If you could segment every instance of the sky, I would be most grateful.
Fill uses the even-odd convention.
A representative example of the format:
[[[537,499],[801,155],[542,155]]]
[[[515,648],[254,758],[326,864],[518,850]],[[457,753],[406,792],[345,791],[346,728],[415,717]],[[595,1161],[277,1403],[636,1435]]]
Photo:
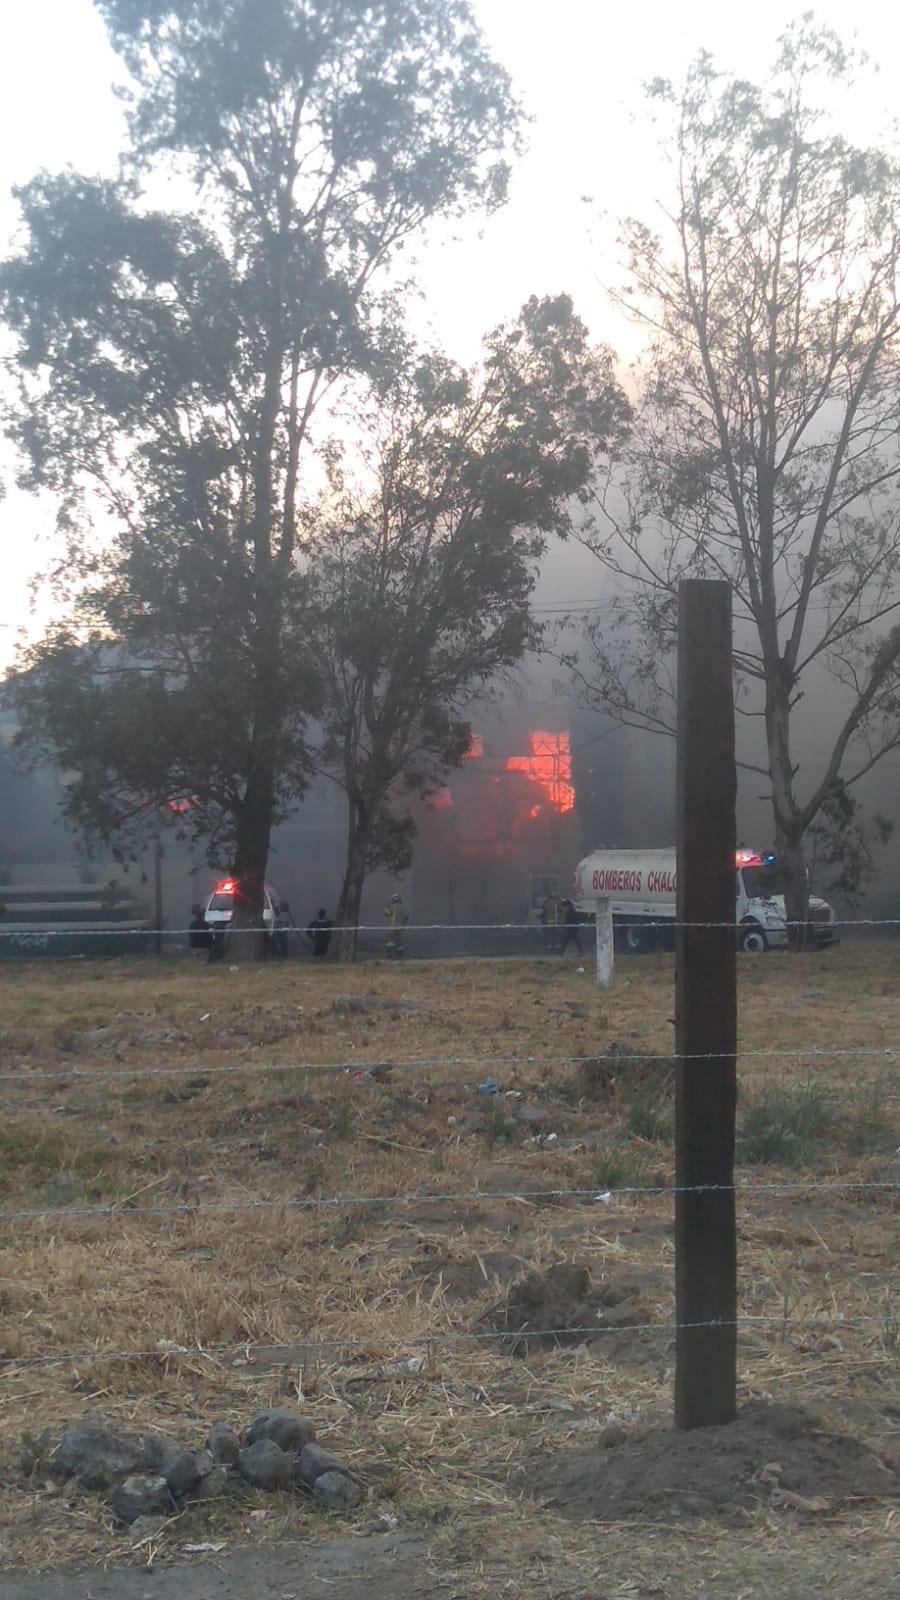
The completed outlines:
[[[699,47],[710,51],[722,67],[761,78],[790,12],[779,0],[758,0],[751,12],[713,0],[611,7],[586,0],[473,0],[474,10],[495,56],[506,66],[532,120],[527,153],[516,169],[508,207],[487,221],[446,231],[418,253],[423,300],[416,313],[421,325],[459,360],[475,357],[481,333],[515,311],[532,294],[570,292],[593,333],[627,357],[634,354],[634,331],[622,325],[607,299],[607,288],[623,281],[615,249],[615,218],[631,214],[652,221],[655,205],[666,196],[667,174],[644,103],[642,84],[658,75],[679,79]],[[16,225],[16,205],[9,191],[41,168],[56,170],[67,165],[89,172],[112,171],[122,134],[121,111],[111,89],[117,66],[90,0],[28,0],[28,4],[6,7],[0,71],[0,252],[6,253]],[[10,455],[0,456],[6,498],[0,504],[0,666],[10,658],[18,627],[37,625],[28,615],[28,577],[46,563],[54,508],[14,490]],[[815,14],[866,49],[880,68],[884,105],[897,99],[900,52],[900,14],[877,0],[856,0],[849,28],[846,5],[827,0]],[[589,558],[570,555],[547,565],[539,588],[542,601],[584,600],[594,579]],[[877,106],[851,98],[834,108],[851,133],[877,137]]]

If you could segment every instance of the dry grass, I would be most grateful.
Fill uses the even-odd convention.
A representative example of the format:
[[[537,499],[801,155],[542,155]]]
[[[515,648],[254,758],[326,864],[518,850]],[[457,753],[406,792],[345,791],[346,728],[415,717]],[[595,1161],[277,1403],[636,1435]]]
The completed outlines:
[[[49,1217],[6,1223],[0,1283],[0,1353],[17,1361],[4,1369],[0,1397],[0,1567],[129,1559],[98,1498],[52,1483],[42,1442],[91,1406],[130,1428],[160,1428],[199,1445],[209,1423],[277,1403],[300,1403],[372,1485],[374,1503],[428,1529],[437,1558],[468,1567],[471,1592],[554,1570],[555,1593],[596,1593],[597,1530],[568,1526],[504,1485],[504,1464],[585,1439],[610,1412],[665,1418],[671,1405],[672,1338],[665,1330],[513,1357],[500,1345],[451,1342],[430,1348],[421,1373],[390,1372],[433,1334],[468,1334],[502,1297],[511,1275],[562,1260],[587,1262],[595,1281],[628,1277],[650,1322],[673,1321],[671,1197],[534,1201],[486,1199],[483,1191],[587,1188],[610,1180],[670,1183],[673,1163],[663,1123],[646,1122],[627,1064],[608,1088],[586,1098],[583,1069],[552,1058],[597,1055],[615,1038],[639,1052],[668,1056],[672,1046],[672,963],[664,957],[620,962],[614,990],[601,997],[574,966],[550,960],[327,968],[45,964],[0,969],[2,1070],[23,1075],[1,1086],[0,1198],[4,1211],[48,1210]],[[741,1315],[776,1319],[741,1338],[740,1392],[798,1401],[887,1452],[900,1438],[900,1311],[894,1194],[863,1191],[774,1194],[762,1188],[741,1194]],[[811,1086],[828,1111],[796,1161],[742,1168],[746,1182],[879,1179],[900,1136],[892,1050],[899,1036],[898,948],[876,945],[800,958],[741,959],[741,1044],[746,1053],[779,1046],[789,1059],[746,1056],[740,1068],[744,1109],[795,1100]],[[830,1581],[841,1570],[877,1582],[895,1563],[896,1526],[883,1509],[865,1504],[816,1522],[762,1510],[745,1528],[652,1529],[638,1537],[632,1526],[603,1532],[604,1579],[670,1591],[690,1574],[699,1550],[743,1564],[758,1594],[790,1594],[784,1564]],[[334,1524],[293,1502],[217,1503],[167,1533],[162,1554],[191,1537],[241,1542],[332,1533]],[[555,1140],[535,1139],[510,1121],[516,1101],[485,1102],[483,1128],[465,1129],[474,1084],[488,1074],[541,1110]],[[444,1195],[440,1202],[286,1209],[302,1197]],[[413,1001],[421,1011],[336,1012],[338,993]],[[149,1215],[136,1207],[262,1202],[274,1209]],[[375,1080],[312,1067],[345,1062],[395,1064]],[[80,1359],[36,1368],[27,1358],[77,1351]],[[855,1061],[815,1056],[832,1048],[874,1052]],[[104,1219],[66,1214],[98,1203],[117,1207]],[[112,1349],[154,1353],[112,1363],[93,1358]],[[795,1318],[870,1317],[823,1329]],[[528,1411],[541,1400],[566,1400],[574,1411]],[[352,1340],[353,1348],[309,1351],[310,1342]]]

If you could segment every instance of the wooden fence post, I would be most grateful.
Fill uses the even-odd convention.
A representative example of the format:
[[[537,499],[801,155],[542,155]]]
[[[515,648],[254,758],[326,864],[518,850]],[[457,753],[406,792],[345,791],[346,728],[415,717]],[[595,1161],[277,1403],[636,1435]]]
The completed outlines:
[[[729,1423],[736,1416],[737,1268],[735,1198],[733,1185],[736,1090],[736,935],[735,931],[736,803],[730,585],[719,580],[684,580],[679,584],[677,720],[676,1157],[675,1251],[676,1321],[675,1425],[682,1429]]]

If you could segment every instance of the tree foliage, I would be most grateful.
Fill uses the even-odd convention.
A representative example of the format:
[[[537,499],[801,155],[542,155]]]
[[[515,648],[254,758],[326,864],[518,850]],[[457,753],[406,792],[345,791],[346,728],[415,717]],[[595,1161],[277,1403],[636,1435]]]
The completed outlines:
[[[73,817],[113,836],[150,801],[185,792],[198,798],[194,822],[244,881],[243,904],[258,915],[271,829],[304,789],[309,769],[305,719],[316,707],[315,675],[295,639],[303,588],[296,561],[306,469],[316,411],[339,384],[385,374],[403,347],[398,297],[389,292],[391,269],[404,245],[430,218],[500,203],[519,121],[506,76],[488,57],[464,0],[97,0],[127,75],[128,139],[118,180],[41,174],[18,191],[24,227],[21,249],[0,271],[0,310],[14,336],[19,392],[7,425],[22,454],[24,483],[56,494],[67,548],[57,574],[70,598],[65,620],[26,658],[18,695],[23,738],[52,750],[76,775],[67,800]],[[172,193],[184,196],[178,211],[159,209]]]
[[[439,356],[423,359],[396,384],[369,418],[363,478],[337,461],[310,555],[311,617],[308,638],[323,677],[323,766],[346,793],[349,819],[347,859],[337,921],[356,927],[365,873],[378,864],[397,869],[408,862],[413,833],[407,799],[428,792],[465,754],[470,738],[468,707],[538,639],[529,604],[537,560],[550,533],[565,535],[602,454],[619,443],[629,410],[614,376],[611,353],[591,346],[567,296],[529,301],[516,321],[488,335],[480,368],[467,373]]]
[[[888,844],[894,832],[894,823],[877,812],[868,819],[861,815],[857,800],[842,784],[837,783],[825,799],[809,831],[809,843],[811,848],[810,875],[812,883],[839,897],[852,908],[858,907],[865,890],[877,875],[876,850]]]
[[[720,575],[734,586],[738,708],[746,718],[743,760],[770,783],[777,847],[789,869],[788,915],[799,927],[807,915],[802,840],[838,783],[852,784],[900,740],[897,666],[900,656],[899,339],[900,166],[893,152],[860,148],[833,132],[815,107],[819,88],[845,87],[854,65],[833,34],[815,31],[809,19],[785,34],[772,76],[763,87],[716,73],[708,56],[700,55],[680,93],[656,83],[653,98],[671,121],[673,208],[659,233],[636,221],[624,228],[630,283],[621,300],[645,331],[648,345],[638,373],[640,400],[625,469],[600,486],[594,522],[584,535],[608,574],[613,603],[589,627],[591,659],[575,663],[582,686],[624,722],[666,733],[673,727],[671,667],[679,577]],[[818,768],[799,767],[795,753],[808,690],[827,681],[831,724]]]

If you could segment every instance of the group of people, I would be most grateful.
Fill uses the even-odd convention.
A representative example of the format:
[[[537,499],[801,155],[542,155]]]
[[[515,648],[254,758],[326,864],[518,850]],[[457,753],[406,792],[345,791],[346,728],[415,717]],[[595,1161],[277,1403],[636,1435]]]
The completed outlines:
[[[570,943],[574,943],[578,955],[583,955],[578,912],[571,898],[561,898],[554,890],[544,901],[541,910],[541,925],[546,949],[564,955]]]
[[[540,919],[545,948],[563,956],[571,943],[579,955],[583,955],[578,913],[572,900],[552,892],[543,902]],[[388,960],[400,959],[404,953],[404,932],[409,919],[401,894],[395,892],[390,896],[384,911],[387,933],[385,953]],[[202,905],[194,904],[190,932],[191,948],[208,948],[211,960],[221,956],[224,945],[224,928],[210,929],[205,922]],[[324,961],[328,956],[335,924],[324,907],[320,907],[306,927],[306,935],[312,945],[313,961]]]
[[[226,929],[222,926],[211,928],[206,922],[203,906],[196,902],[191,909],[191,921],[189,927],[189,940],[191,949],[207,949],[211,961],[221,959],[224,951]],[[398,959],[404,955],[404,931],[408,921],[408,914],[400,894],[395,892],[390,897],[384,911],[387,928],[385,952],[388,959]],[[334,921],[328,915],[326,908],[320,907],[307,926],[305,932],[312,945],[313,961],[324,961],[328,956],[334,929]]]

